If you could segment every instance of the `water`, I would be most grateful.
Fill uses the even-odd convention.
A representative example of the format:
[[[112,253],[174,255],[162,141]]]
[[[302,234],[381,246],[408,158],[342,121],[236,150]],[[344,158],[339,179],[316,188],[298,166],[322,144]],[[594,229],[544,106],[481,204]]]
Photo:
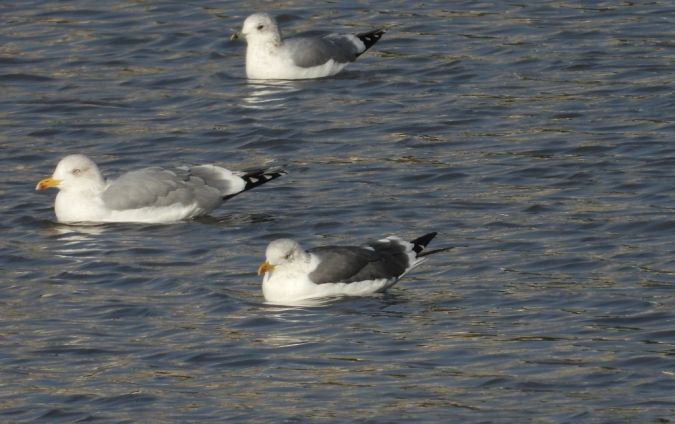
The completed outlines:
[[[671,2],[530,2],[341,2],[327,6],[306,2],[116,2],[28,0],[0,5],[0,179],[0,231],[0,422],[539,422],[672,422],[675,415],[674,209],[675,9]],[[209,218],[172,225],[113,225],[73,228],[54,223],[53,193],[34,192],[36,181],[50,175],[59,157],[77,152],[92,156],[106,174],[149,165],[215,162],[233,169],[284,165],[289,175],[229,201]],[[297,308],[265,305],[255,271],[270,240],[289,235],[307,245],[354,243],[392,233],[411,239],[430,231],[440,232],[430,247],[457,246],[431,258],[386,295]],[[390,30],[376,46],[334,79],[258,85],[243,79],[244,44],[228,40],[248,14],[261,9],[277,15],[288,34],[318,28],[358,32],[384,26]]]

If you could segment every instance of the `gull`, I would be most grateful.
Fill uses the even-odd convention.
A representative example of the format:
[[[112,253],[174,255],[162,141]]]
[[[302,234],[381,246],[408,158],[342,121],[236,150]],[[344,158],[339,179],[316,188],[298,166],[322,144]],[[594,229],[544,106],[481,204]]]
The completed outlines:
[[[247,17],[240,33],[247,41],[246,62],[246,71],[248,79],[278,79],[287,80],[320,78],[336,74],[377,42],[386,31],[380,29],[358,34],[330,34],[318,36],[301,36],[283,39],[276,21],[271,15],[264,13],[256,13]],[[237,39],[240,34],[234,34],[231,39]]]
[[[424,252],[425,247],[438,233],[432,232],[408,242],[396,236],[391,236],[359,246],[325,246],[304,250],[297,241],[289,239],[277,239],[268,244],[266,251],[266,260],[258,267],[258,274],[264,274],[262,286],[263,295],[268,302],[278,304],[295,304],[310,299],[341,296],[364,296],[385,291],[394,285],[403,276],[426,260],[427,255],[450,249],[446,248]]]
[[[62,157],[51,176],[38,182],[35,190],[44,190],[51,187],[59,189],[54,206],[57,221],[61,223],[86,223],[131,222],[156,223],[173,222],[207,214],[229,198],[279,177],[286,171],[269,172],[262,170],[249,173],[235,172],[213,165],[201,165],[185,168],[174,168],[148,167],[125,173],[115,180],[104,180],[95,162],[81,153]]]

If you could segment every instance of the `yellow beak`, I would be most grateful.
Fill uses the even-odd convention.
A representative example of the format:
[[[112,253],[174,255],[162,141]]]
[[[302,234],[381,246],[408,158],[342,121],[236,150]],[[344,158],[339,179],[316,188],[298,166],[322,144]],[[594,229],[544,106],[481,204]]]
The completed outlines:
[[[231,35],[230,40],[234,41],[239,39],[242,38],[243,35],[241,33],[237,32],[236,32]]]
[[[258,275],[260,275],[268,272],[273,270],[274,269],[274,265],[270,264],[269,263],[265,261],[258,267]]]
[[[36,186],[36,190],[44,190],[51,187],[57,187],[61,182],[61,180],[56,179],[49,177],[51,178],[47,178],[40,180]]]

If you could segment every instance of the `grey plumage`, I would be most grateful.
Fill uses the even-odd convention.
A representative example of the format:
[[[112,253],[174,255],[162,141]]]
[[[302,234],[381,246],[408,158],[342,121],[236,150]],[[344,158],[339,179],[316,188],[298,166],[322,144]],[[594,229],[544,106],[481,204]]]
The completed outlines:
[[[189,205],[195,202],[203,209],[208,210],[216,208],[220,202],[284,175],[285,171],[268,172],[264,170],[259,170],[240,175],[233,174],[223,168],[212,165],[199,165],[188,168],[172,168],[150,167],[128,172],[111,182],[101,196],[105,205],[111,209],[118,210],[134,209],[151,206],[156,207],[168,206],[176,204]],[[243,179],[244,184],[243,188],[232,183],[239,178]]]
[[[103,203],[111,209],[118,210],[135,209],[150,206],[157,207],[168,206],[174,204],[188,205],[195,202],[205,209],[213,209],[220,203],[223,196],[231,194],[232,183],[222,178],[222,170],[211,165],[202,165],[186,169],[179,168],[167,169],[156,167],[146,168],[125,173],[111,183],[102,194]]]
[[[332,59],[339,63],[353,62],[355,59],[366,51],[379,40],[385,31],[380,29],[355,35],[363,44],[366,48],[361,48],[355,43],[354,36],[337,34],[328,34],[323,36],[305,37],[301,36],[287,39],[284,42],[287,48],[293,52],[292,58],[295,64],[300,67],[307,68],[322,65]]]
[[[234,195],[258,186],[279,177],[285,172],[281,170],[272,172],[258,171],[249,173],[235,172],[213,165],[171,168],[149,167],[122,174],[116,180],[105,180],[94,161],[84,155],[74,154],[61,158],[51,177],[41,180],[35,188],[40,191],[54,186],[59,189],[54,206],[58,222],[173,222],[206,214]]]
[[[345,36],[334,34],[330,34],[322,37],[300,37],[285,39],[285,43],[288,49],[293,52],[292,58],[295,64],[300,67],[307,68],[322,65],[332,59],[333,60],[340,63],[353,62],[361,53],[355,43]]]
[[[319,258],[320,262],[317,268],[309,274],[309,278],[316,284],[334,283],[336,282],[349,283],[367,280],[386,279],[397,279],[407,271],[411,265],[406,244],[386,240],[371,242],[362,247],[350,246],[332,246],[318,247],[308,250]],[[415,253],[415,257],[419,257],[420,253],[437,233],[430,233],[411,242]]]
[[[383,29],[357,34],[306,34],[283,39],[276,20],[268,13],[256,13],[246,17],[241,32],[247,39],[246,68],[247,77],[253,79],[304,79],[319,78],[333,75],[339,72],[378,41],[384,33]]]
[[[384,292],[396,284],[399,279],[426,260],[425,254],[447,250],[447,248],[430,252],[424,249],[437,233],[429,233],[410,242],[395,236],[391,236],[359,246],[325,246],[306,250],[295,240],[284,238],[271,241],[265,250],[265,260],[258,268],[258,275],[264,274],[262,287],[263,295],[268,302],[280,304],[297,304],[308,299],[329,298],[339,296],[365,296]]]

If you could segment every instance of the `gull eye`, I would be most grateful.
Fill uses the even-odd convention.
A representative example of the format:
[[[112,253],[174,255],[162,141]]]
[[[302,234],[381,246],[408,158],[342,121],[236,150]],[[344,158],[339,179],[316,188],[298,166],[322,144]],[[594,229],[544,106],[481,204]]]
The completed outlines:
[[[73,175],[78,176],[80,175],[82,171],[79,169],[77,168],[72,171],[72,173]]]
[[[261,24],[257,26],[257,30],[261,30],[265,27],[263,26],[265,25]]]

